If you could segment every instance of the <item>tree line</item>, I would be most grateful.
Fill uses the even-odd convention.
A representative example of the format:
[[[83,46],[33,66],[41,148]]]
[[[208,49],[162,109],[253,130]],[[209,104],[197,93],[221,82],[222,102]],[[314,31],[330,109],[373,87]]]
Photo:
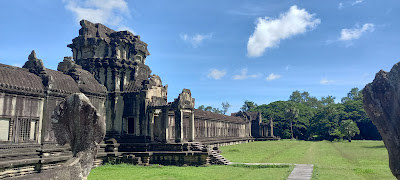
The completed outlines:
[[[331,96],[326,96],[319,99],[311,95],[307,92],[294,91],[287,101],[277,101],[267,104],[258,105],[251,101],[246,100],[240,110],[247,112],[261,112],[263,117],[263,121],[268,123],[272,120],[274,124],[274,135],[285,139],[314,140],[340,140],[344,138],[349,140],[354,139],[380,140],[381,136],[364,110],[362,100],[363,99],[361,91],[357,88],[352,88],[345,98],[344,96],[339,103],[335,103],[335,97]],[[230,106],[228,102],[222,104],[223,110],[209,106],[199,106],[199,109],[207,110],[218,113],[225,114]]]

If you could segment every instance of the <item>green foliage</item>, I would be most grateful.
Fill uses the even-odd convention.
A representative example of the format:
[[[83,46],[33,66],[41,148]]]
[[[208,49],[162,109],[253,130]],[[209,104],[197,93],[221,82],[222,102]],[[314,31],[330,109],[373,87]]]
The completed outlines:
[[[335,104],[334,99],[335,101],[335,97],[331,96],[327,95],[329,96],[323,97],[322,96],[320,102],[322,106],[326,106],[331,104]]]
[[[223,114],[227,114],[226,113],[231,106],[228,102],[222,102],[221,105],[223,110]]]
[[[250,111],[257,107],[258,105],[252,101],[245,100],[243,106],[241,107],[241,111],[246,112]]]
[[[362,100],[362,92],[357,88],[353,88],[347,95],[346,97],[342,98],[342,103],[335,104],[335,97],[331,96],[327,96],[323,97],[319,100],[311,95],[307,92],[294,91],[290,96],[288,101],[279,101],[273,102],[268,105],[264,104],[257,106],[254,102],[246,101],[242,108],[243,109],[256,112],[262,112],[263,120],[267,123],[272,120],[274,123],[274,135],[279,136],[284,139],[289,138],[294,138],[302,140],[328,140],[332,141],[336,139],[339,140],[346,136],[339,130],[342,120],[352,120],[359,127],[360,132],[354,136],[354,139],[363,139],[380,140],[381,138],[375,126],[374,126],[364,110]]]
[[[296,118],[292,120],[293,130],[293,138],[304,140],[308,139],[307,134],[307,129],[309,126],[309,120],[313,117],[315,113],[315,109],[312,108],[306,105],[290,101],[277,101],[266,105],[265,104],[257,106],[256,108],[252,109],[252,111],[257,112],[261,112],[263,117],[264,122],[268,123],[272,120],[274,124],[274,135],[283,138],[291,138],[292,134],[290,130],[290,121],[287,116],[286,110],[288,107],[292,107],[298,110],[298,114]]]
[[[340,127],[340,131],[343,135],[347,137],[349,142],[351,142],[351,138],[357,134],[361,133],[356,123],[351,120],[344,120],[343,122],[342,120]]]
[[[219,108],[215,108],[211,106],[204,107],[206,106],[203,105],[199,105],[197,109],[205,111],[214,112],[214,113],[223,114],[225,113],[224,110],[220,110]]]
[[[312,139],[315,140],[329,140],[331,141],[337,138],[340,138],[340,136],[338,137],[336,132],[334,131],[339,128],[339,123],[343,118],[345,115],[344,109],[345,107],[341,104],[332,104],[317,110],[317,114],[312,118],[309,130],[309,137],[317,137],[317,139]]]
[[[293,130],[293,121],[294,121],[298,118],[299,112],[299,110],[293,102],[289,102],[285,108],[285,117],[289,122],[290,124],[291,138],[294,139]]]
[[[297,90],[293,92],[291,96],[290,94],[289,100],[297,103],[303,104],[310,107],[315,108],[317,108],[321,106],[321,104],[317,98],[310,95],[307,91],[303,91],[301,94],[300,91]]]
[[[362,95],[361,91],[357,88],[352,88],[348,94],[347,93],[347,97],[343,97],[341,100],[343,104],[344,103],[348,101],[355,101],[362,100]]]

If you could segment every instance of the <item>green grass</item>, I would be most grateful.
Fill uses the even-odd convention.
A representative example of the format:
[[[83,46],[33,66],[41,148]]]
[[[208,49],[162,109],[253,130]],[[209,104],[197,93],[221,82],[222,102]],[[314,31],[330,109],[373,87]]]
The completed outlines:
[[[255,163],[285,163],[308,164],[314,164],[313,179],[330,180],[338,180],[377,179],[382,180],[389,179],[396,180],[389,170],[387,151],[382,141],[354,141],[350,143],[346,142],[329,142],[327,141],[317,142],[283,140],[279,141],[256,142],[231,146],[221,147],[222,155],[232,162]],[[88,179],[92,180],[99,179],[286,179],[294,166],[286,166],[278,168],[270,166],[250,166],[244,165],[224,166],[187,167],[165,166],[142,166],[120,165],[105,165],[92,170]]]
[[[292,166],[280,168],[267,168],[260,166],[221,166],[187,167],[165,166],[154,165],[150,166],[135,166],[123,164],[118,165],[107,165],[95,168],[90,173],[88,180],[106,179],[109,180],[113,179],[115,180],[119,179],[123,180],[134,179],[152,179],[173,180],[188,179],[192,180],[199,179],[248,179],[269,179],[273,180],[278,179],[286,179],[292,170]]]
[[[281,141],[257,142],[232,146],[221,147],[222,155],[233,162],[272,163],[287,163],[310,164],[314,164],[314,168],[313,179],[362,179],[395,179],[388,166],[388,158],[387,151],[382,141],[354,141],[350,143],[346,142],[330,142],[326,141],[318,142],[294,141],[286,141]]]

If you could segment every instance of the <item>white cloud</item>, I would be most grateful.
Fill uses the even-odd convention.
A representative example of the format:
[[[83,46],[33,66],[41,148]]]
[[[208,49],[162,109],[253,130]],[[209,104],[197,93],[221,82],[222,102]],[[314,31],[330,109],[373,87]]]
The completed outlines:
[[[12,64],[12,66],[20,67],[24,66],[20,63],[16,63]]]
[[[225,76],[227,72],[224,70],[212,69],[208,72],[210,73],[206,76],[209,78],[213,78],[212,79],[218,80]]]
[[[367,23],[362,26],[363,27],[356,26],[355,28],[349,29],[342,29],[341,32],[341,37],[338,39],[341,41],[347,41],[355,39],[359,39],[364,33],[369,32],[373,32],[374,30],[374,24],[368,23]]]
[[[314,29],[322,20],[314,18],[315,14],[310,14],[304,9],[300,9],[296,6],[292,6],[288,11],[280,15],[280,17],[275,19],[268,17],[262,18],[258,18],[254,33],[250,36],[248,42],[247,46],[248,56],[253,57],[257,57],[262,55],[267,48],[275,47],[279,45],[280,40],[286,39],[295,35],[305,33],[306,31]]]
[[[125,26],[122,26],[118,28],[118,31],[129,31],[133,33],[134,34],[135,34],[134,30],[130,28]]]
[[[245,68],[241,70],[241,74],[235,75],[233,77],[234,80],[241,80],[251,78],[257,78],[261,76],[261,74],[247,74],[248,70],[249,69]]]
[[[269,81],[281,78],[283,76],[276,74],[272,73],[265,79],[268,81]]]
[[[81,1],[77,0],[62,0],[66,4],[64,8],[73,12],[78,22],[83,19],[88,20],[94,23],[100,23],[113,26],[123,28],[121,29],[127,30],[127,28],[124,24],[125,19],[130,17],[130,11],[128,7],[128,3],[124,0],[85,0]]]
[[[358,4],[362,4],[360,3],[364,2],[364,0],[356,0],[352,2],[344,2],[346,3],[341,2],[339,3],[338,8],[339,10],[349,6],[354,6]]]
[[[338,9],[342,9],[343,7],[343,3],[341,1],[338,6]]]
[[[332,80],[329,80],[325,78],[324,78],[320,80],[320,84],[327,85],[327,84],[331,84],[335,81]]]
[[[192,36],[190,36],[186,34],[181,34],[180,36],[182,40],[186,42],[191,44],[194,48],[196,48],[200,46],[204,40],[209,39],[211,39],[213,35],[212,34],[212,33],[203,35],[199,34],[196,34]]]
[[[361,3],[365,0],[358,0],[354,1],[351,5],[353,6],[357,4]]]

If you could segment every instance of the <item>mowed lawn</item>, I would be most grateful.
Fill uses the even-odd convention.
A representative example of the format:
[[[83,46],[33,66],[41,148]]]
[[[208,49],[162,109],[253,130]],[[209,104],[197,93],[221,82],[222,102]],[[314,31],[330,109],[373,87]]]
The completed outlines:
[[[326,141],[318,142],[296,141],[284,141],[255,142],[231,146],[221,147],[222,155],[232,162],[274,163],[287,163],[310,164],[314,164],[313,179],[327,180],[332,179],[338,180],[349,179],[353,180],[358,179],[377,179],[381,180],[386,179],[395,179],[390,170],[388,164],[388,158],[387,151],[382,141],[362,141],[342,142],[332,142]]]
[[[133,179],[154,180],[188,180],[221,179],[228,180],[239,179],[250,180],[267,179],[273,180],[278,179],[283,180],[287,178],[293,168],[292,166],[280,168],[260,168],[238,167],[218,165],[199,167],[190,167],[162,166],[157,165],[147,166],[135,166],[123,164],[118,165],[107,165],[95,168],[90,173],[88,180],[128,180]]]
[[[255,142],[244,144],[221,147],[222,155],[232,162],[255,163],[283,163],[314,164],[313,179],[330,180],[341,180],[374,179],[384,180],[386,179],[395,180],[390,171],[388,164],[388,158],[387,151],[382,141],[366,141],[340,142],[332,142],[326,141],[318,142],[296,141],[281,140],[280,141]],[[96,168],[91,171],[88,179],[92,180],[97,179],[253,179],[286,179],[294,167],[272,168],[243,167],[223,166],[187,167],[165,166],[154,165],[152,166],[133,166],[132,165],[107,165]]]

